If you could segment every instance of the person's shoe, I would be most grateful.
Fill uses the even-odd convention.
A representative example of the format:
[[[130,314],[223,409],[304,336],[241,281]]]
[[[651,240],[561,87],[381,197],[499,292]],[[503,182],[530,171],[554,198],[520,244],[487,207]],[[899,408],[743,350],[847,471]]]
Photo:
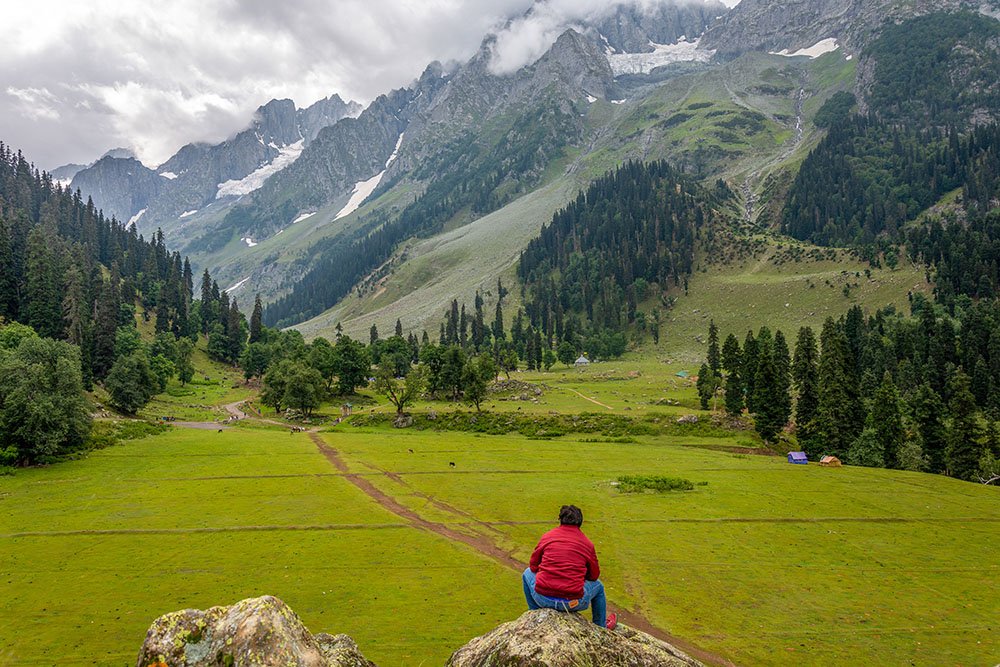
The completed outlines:
[[[607,616],[606,623],[606,628],[609,630],[614,630],[617,625],[617,616],[615,613],[611,613]]]

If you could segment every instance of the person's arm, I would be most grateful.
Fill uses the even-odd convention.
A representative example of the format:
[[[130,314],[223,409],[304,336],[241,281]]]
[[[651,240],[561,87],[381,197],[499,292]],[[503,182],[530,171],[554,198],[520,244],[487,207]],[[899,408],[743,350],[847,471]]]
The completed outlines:
[[[529,568],[533,573],[537,573],[539,569],[544,549],[544,539],[538,543],[531,556],[529,563]]]
[[[600,567],[595,548],[591,544],[590,552],[587,561],[587,569],[586,580],[591,581],[597,581],[600,576]]]

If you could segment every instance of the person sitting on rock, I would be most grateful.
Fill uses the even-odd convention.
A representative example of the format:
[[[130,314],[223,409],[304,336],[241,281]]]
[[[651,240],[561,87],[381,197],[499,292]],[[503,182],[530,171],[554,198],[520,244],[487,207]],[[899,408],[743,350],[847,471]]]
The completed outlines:
[[[594,545],[582,532],[583,515],[581,510],[573,505],[566,505],[561,508],[559,516],[560,526],[543,535],[531,556],[529,566],[523,573],[522,579],[524,594],[530,610],[548,608],[566,612],[579,612],[591,607],[593,622],[599,626],[614,629],[617,623],[616,614],[606,615],[606,597],[603,585],[599,579],[600,569]]]

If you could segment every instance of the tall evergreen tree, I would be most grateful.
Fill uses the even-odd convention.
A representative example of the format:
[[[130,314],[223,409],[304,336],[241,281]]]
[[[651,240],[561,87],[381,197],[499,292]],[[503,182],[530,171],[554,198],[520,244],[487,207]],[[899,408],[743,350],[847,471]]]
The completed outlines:
[[[969,388],[970,381],[963,371],[957,371],[951,380],[949,390],[952,397],[949,407],[951,418],[946,455],[949,474],[963,480],[973,480],[978,469],[979,460],[983,452],[983,446],[978,442],[980,430],[975,399]]]
[[[722,348],[722,363],[726,373],[725,388],[726,386],[725,403],[727,412],[733,416],[741,415],[744,405],[744,385],[741,374],[743,366],[742,355],[738,341],[733,334],[728,334]]]
[[[918,388],[910,402],[912,418],[924,453],[927,457],[930,472],[940,473],[945,471],[947,467],[946,454],[948,439],[948,431],[944,419],[946,408],[941,398],[928,383],[924,383]]]
[[[774,347],[773,342],[762,346],[759,352],[754,387],[754,417],[755,429],[766,442],[775,442],[778,434],[786,423],[783,418],[785,414],[784,405],[786,401],[781,396],[781,383],[778,376],[778,368],[774,358]]]
[[[872,429],[884,453],[885,467],[899,468],[899,454],[905,439],[905,433],[903,425],[898,392],[890,374],[886,372],[872,399],[872,404],[865,427]]]
[[[252,344],[261,340],[262,332],[262,321],[263,309],[260,294],[255,295],[255,302],[249,325],[249,343]]]
[[[709,328],[708,339],[707,362],[710,368],[715,374],[719,374],[721,367],[721,358],[719,346],[719,330],[712,319]]]
[[[772,347],[772,360],[775,366],[776,388],[776,394],[779,404],[776,409],[782,427],[790,421],[792,410],[791,387],[791,362],[789,350],[785,336],[781,330],[777,330],[774,335]]]
[[[819,401],[818,352],[814,331],[808,327],[802,327],[799,332],[796,344],[792,374],[797,396],[795,411],[795,419],[797,432],[800,442],[808,453],[814,456],[819,453],[811,443],[815,433],[815,419]]]
[[[748,331],[743,345],[742,360],[742,370],[741,377],[743,378],[745,399],[746,405],[750,413],[754,411],[752,406],[754,391],[754,384],[757,372],[757,368],[759,347],[756,339],[752,331]]]
[[[847,336],[838,324],[828,317],[821,338],[822,347],[819,363],[819,397],[816,414],[817,439],[825,452],[844,459],[850,447],[861,431],[863,410],[860,404],[856,381],[853,376],[853,360]]]

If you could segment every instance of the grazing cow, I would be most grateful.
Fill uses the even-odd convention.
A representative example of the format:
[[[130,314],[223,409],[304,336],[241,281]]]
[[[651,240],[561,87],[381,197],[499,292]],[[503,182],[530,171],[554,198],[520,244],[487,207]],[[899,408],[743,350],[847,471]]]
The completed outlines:
[[[414,450],[411,448],[412,449],[408,449],[408,452],[412,454],[413,452],[414,454]]]
[[[456,466],[457,465],[453,462],[450,462],[449,465],[451,468],[455,468]]]
[[[220,433],[224,432],[222,431],[224,430],[220,428],[217,432]]]

